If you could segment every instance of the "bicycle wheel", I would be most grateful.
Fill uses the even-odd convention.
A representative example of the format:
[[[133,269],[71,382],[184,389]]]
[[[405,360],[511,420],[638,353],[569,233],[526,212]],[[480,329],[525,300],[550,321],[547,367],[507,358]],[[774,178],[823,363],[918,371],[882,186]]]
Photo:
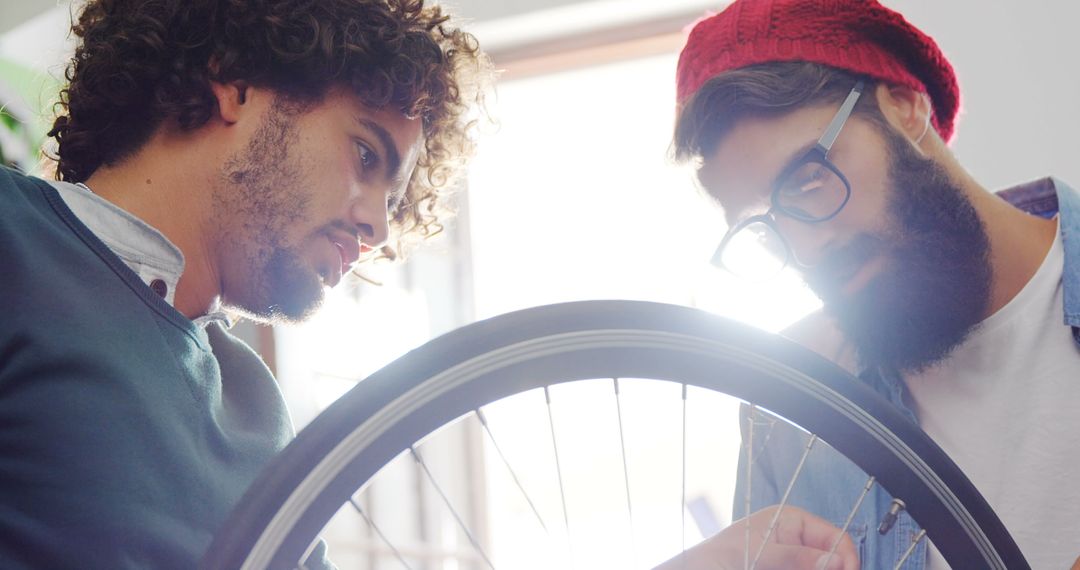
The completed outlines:
[[[727,394],[781,416],[818,437],[854,462],[894,496],[903,498],[909,511],[952,567],[1027,569],[1023,556],[991,508],[954,463],[922,432],[870,389],[823,358],[780,338],[691,308],[632,301],[587,301],[528,309],[478,322],[430,341],[370,376],[321,414],[263,472],[216,536],[202,563],[205,569],[299,568],[323,527],[381,467],[447,423],[510,395],[573,381],[603,378],[643,378],[682,384],[685,401],[686,385]]]

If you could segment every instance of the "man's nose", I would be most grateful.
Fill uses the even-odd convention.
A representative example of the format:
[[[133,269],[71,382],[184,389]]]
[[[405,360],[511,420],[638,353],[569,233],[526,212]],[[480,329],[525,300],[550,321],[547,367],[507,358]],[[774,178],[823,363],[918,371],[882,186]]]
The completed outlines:
[[[356,226],[361,242],[369,248],[377,249],[383,246],[389,238],[389,215],[386,201],[380,192],[366,192],[353,202],[350,207],[350,220]]]

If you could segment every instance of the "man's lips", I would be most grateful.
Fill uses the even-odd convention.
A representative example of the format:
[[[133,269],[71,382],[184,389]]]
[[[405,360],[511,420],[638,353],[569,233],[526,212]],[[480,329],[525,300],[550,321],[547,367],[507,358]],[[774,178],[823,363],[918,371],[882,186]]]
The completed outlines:
[[[329,237],[329,241],[336,247],[339,257],[341,274],[343,275],[351,271],[353,266],[357,261],[360,255],[360,250],[361,246],[358,240],[352,236],[347,237],[343,236],[334,235]]]
[[[347,255],[342,245],[336,242],[332,242],[335,247],[338,251],[340,265],[342,274],[347,272],[346,268],[347,264],[345,260]]]

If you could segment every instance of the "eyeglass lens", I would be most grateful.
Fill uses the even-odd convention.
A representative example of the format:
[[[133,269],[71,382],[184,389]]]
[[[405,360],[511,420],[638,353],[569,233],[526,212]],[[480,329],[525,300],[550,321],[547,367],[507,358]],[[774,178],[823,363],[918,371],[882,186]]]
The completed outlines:
[[[823,162],[811,161],[802,164],[788,175],[781,184],[776,193],[776,205],[783,215],[810,222],[825,220],[838,212],[843,206],[848,195],[847,186],[835,170]]]
[[[741,277],[755,280],[771,278],[780,272],[788,261],[787,247],[781,237],[770,224],[763,222],[752,222],[733,235],[724,248],[717,253],[721,256],[718,260],[726,269]]]

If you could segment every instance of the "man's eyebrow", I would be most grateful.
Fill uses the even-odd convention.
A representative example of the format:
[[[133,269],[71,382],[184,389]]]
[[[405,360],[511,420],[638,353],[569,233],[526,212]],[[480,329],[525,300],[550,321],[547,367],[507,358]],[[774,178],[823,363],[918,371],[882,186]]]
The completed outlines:
[[[387,163],[387,167],[385,171],[385,175],[388,180],[398,176],[401,165],[400,153],[397,148],[391,135],[385,128],[376,122],[366,118],[356,117],[357,122],[373,132],[383,147]]]
[[[781,178],[796,162],[800,160],[813,148],[817,141],[808,142],[808,143],[790,153],[784,163],[782,168],[778,171],[767,189],[768,193],[767,196],[771,196],[774,189],[782,182]],[[731,217],[741,208],[730,206],[738,206],[738,204],[728,204],[726,208],[719,196],[719,192],[715,190],[711,190],[701,176],[702,172],[700,169],[697,174],[699,184],[712,199],[719,204],[724,211],[725,219],[730,226],[743,220]]]
[[[773,179],[769,188],[770,193],[783,182],[782,178],[796,162],[802,159],[819,141],[813,140],[802,146],[789,154],[787,160],[783,163],[784,165],[779,171]]]

